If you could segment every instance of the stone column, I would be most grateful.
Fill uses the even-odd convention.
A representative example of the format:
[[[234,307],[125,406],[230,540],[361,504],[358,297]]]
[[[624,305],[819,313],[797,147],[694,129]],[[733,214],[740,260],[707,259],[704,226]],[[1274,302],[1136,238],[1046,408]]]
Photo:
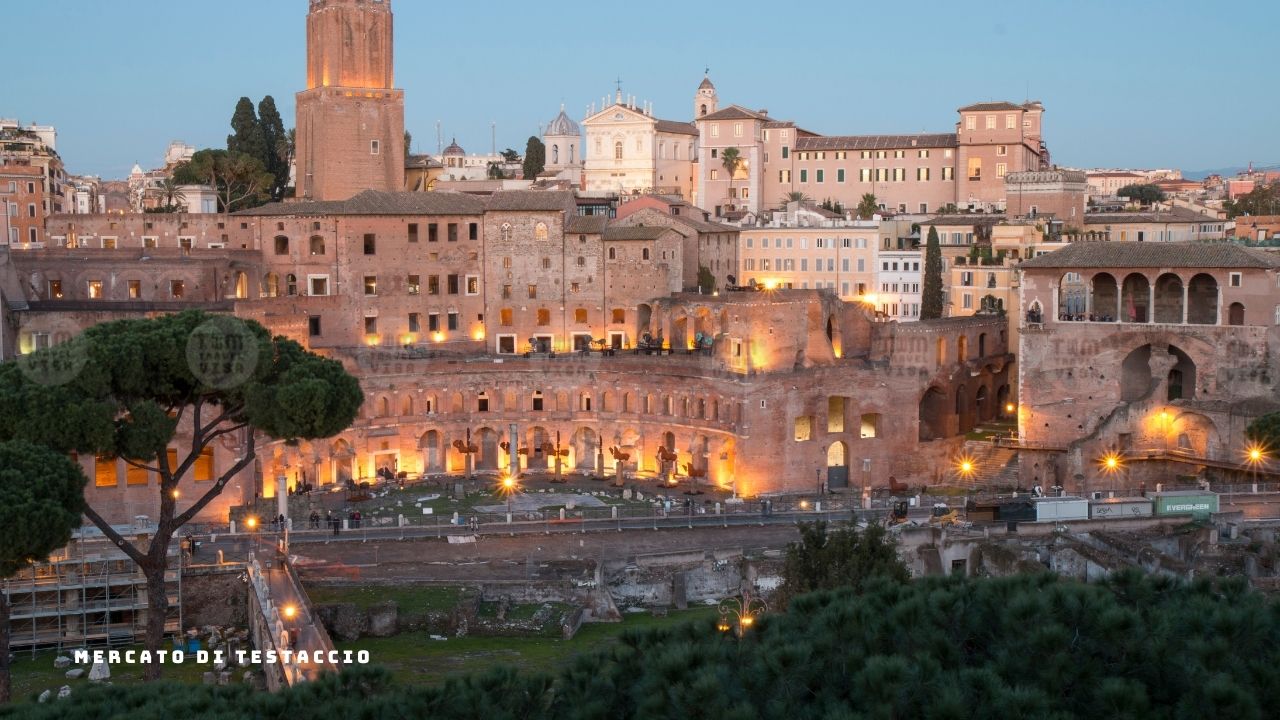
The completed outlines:
[[[1149,278],[1149,294],[1148,316],[1147,323],[1155,323],[1155,283],[1152,283]]]
[[[1189,284],[1184,282],[1182,285],[1182,311],[1181,324],[1187,324],[1188,320],[1189,298]]]
[[[1221,320],[1223,299],[1221,285],[1219,284],[1216,291],[1216,308],[1214,324],[1217,325],[1222,325]]]

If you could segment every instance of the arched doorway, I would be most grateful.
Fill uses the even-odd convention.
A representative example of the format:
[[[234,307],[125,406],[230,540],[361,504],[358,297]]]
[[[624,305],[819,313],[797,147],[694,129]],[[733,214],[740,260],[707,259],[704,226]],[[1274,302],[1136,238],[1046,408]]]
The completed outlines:
[[[826,454],[827,476],[827,489],[847,488],[849,483],[848,460],[848,449],[844,441],[836,441],[830,444]]]
[[[1243,304],[1238,302],[1232,302],[1228,308],[1228,325],[1236,326],[1240,326],[1244,325],[1244,315],[1245,309]]]
[[[1205,273],[1199,273],[1192,277],[1187,287],[1187,323],[1192,324],[1218,324],[1218,284],[1214,277]]]
[[[1165,273],[1158,277],[1155,286],[1155,322],[1177,324],[1182,323],[1184,309],[1183,304],[1183,285],[1180,277],[1171,273]]]
[[[592,429],[583,427],[577,430],[574,434],[572,442],[572,447],[574,455],[574,467],[579,470],[588,471],[594,470],[597,453],[599,446],[598,436]]]
[[[1151,390],[1151,380],[1152,374],[1150,366],[1151,350],[1151,345],[1144,345],[1130,352],[1122,362],[1120,382],[1120,397],[1122,401],[1131,402],[1145,397]]]
[[[487,471],[496,472],[499,467],[499,434],[491,428],[483,427],[475,433],[475,441],[479,451],[475,460],[475,470],[480,471]]]
[[[991,419],[993,415],[989,400],[987,387],[984,385],[980,385],[975,394],[975,403],[978,421],[987,421]]]
[[[1090,305],[1095,321],[1106,322],[1112,322],[1117,321],[1119,314],[1117,283],[1115,277],[1108,273],[1104,272],[1094,275],[1091,281],[1091,301]]]
[[[948,414],[946,398],[944,393],[938,387],[929,387],[925,392],[919,404],[919,441],[927,441],[947,437],[947,427],[946,418]]]
[[[1167,377],[1167,399],[1171,401],[1184,398],[1194,399],[1196,395],[1196,365],[1185,352],[1174,346],[1169,346],[1169,354],[1174,356],[1178,360],[1170,370]]]
[[[424,473],[436,473],[444,471],[440,445],[440,432],[433,429],[427,431],[420,436],[418,445],[422,455],[422,465]]]
[[[332,463],[332,476],[335,483],[344,485],[353,481],[355,474],[355,453],[350,443],[340,438],[331,447],[330,452]]]
[[[1125,277],[1121,292],[1122,316],[1125,322],[1136,323],[1145,323],[1150,321],[1150,284],[1146,276],[1138,273],[1132,273]]]

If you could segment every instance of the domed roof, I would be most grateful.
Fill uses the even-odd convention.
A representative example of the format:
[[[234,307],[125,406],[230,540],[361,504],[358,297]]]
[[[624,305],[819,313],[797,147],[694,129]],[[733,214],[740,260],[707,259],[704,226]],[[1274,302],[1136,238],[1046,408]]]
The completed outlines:
[[[465,155],[465,151],[457,143],[455,137],[449,146],[443,151],[443,155],[449,156],[454,155],[460,156]]]
[[[577,136],[581,134],[579,125],[566,114],[562,106],[560,112],[550,123],[547,127],[545,132],[545,136]]]
[[[699,90],[706,89],[710,89],[714,90],[715,87],[708,77],[704,76],[704,78],[700,84],[698,88]]]

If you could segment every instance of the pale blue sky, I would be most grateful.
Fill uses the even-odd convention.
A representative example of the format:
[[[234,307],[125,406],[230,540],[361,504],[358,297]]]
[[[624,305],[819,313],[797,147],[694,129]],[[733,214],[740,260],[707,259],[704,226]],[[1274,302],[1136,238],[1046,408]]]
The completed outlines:
[[[1274,74],[1280,6],[1275,0],[1133,2],[1126,0],[865,3],[848,0],[813,2],[553,2],[396,0],[396,83],[406,91],[406,123],[418,152],[435,152],[437,121],[471,153],[490,149],[490,122],[497,122],[498,146],[519,148],[564,105],[575,119],[623,79],[623,91],[654,102],[659,117],[689,119],[694,91],[708,65],[722,102],[763,109],[816,132],[838,134],[951,130],[957,106],[980,100],[1038,98],[1046,104],[1046,136],[1056,163],[1078,166],[1171,166],[1191,170],[1247,164],[1280,164],[1280,87]],[[211,3],[164,0],[66,0],[6,4],[6,56],[11,64],[0,92],[0,116],[58,126],[60,151],[72,172],[123,177],[135,161],[155,167],[171,138],[201,146],[223,146],[231,113],[239,96],[274,95],[288,126],[293,120],[293,95],[305,83],[304,0],[221,0]]]

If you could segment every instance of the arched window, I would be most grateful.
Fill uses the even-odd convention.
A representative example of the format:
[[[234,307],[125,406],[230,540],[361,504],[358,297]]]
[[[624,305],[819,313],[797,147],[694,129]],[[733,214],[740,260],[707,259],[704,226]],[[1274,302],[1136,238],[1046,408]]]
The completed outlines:
[[[608,249],[608,260],[616,260],[616,248],[612,247]]]
[[[707,113],[707,106],[705,103],[700,106],[700,116],[705,116]]]
[[[1244,313],[1245,309],[1242,303],[1236,302],[1232,302],[1228,309],[1228,325],[1239,326],[1244,324]]]
[[[319,236],[312,236],[309,242],[311,255],[325,255],[325,241],[323,237]]]
[[[617,141],[614,146],[615,154],[615,159],[619,160],[623,159],[623,144],[621,141]]]
[[[535,226],[535,240],[544,241],[548,239],[548,229],[546,224],[542,222],[538,222]]]
[[[271,272],[264,275],[263,286],[263,297],[277,297],[279,293],[279,279],[277,273]]]
[[[1211,275],[1204,273],[1199,273],[1192,277],[1187,287],[1188,305],[1187,312],[1188,324],[1218,324],[1218,285],[1216,279]]]
[[[297,277],[293,274],[286,274],[286,294],[289,296],[293,296],[297,295]]]

